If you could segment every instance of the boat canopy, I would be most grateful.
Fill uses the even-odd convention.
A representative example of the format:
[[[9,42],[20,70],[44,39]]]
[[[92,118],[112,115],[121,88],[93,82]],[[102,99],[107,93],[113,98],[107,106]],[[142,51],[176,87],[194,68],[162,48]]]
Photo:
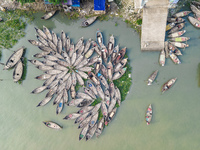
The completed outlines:
[[[94,10],[97,11],[105,11],[105,0],[94,0]]]

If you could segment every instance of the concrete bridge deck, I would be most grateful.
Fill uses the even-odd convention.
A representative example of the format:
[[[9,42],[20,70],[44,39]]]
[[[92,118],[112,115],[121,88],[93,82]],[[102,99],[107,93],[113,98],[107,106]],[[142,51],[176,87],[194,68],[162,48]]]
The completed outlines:
[[[143,9],[143,21],[142,26],[141,45],[141,50],[144,51],[159,51],[163,49],[164,47],[165,34],[168,11],[169,0],[149,0],[146,4],[146,5]]]

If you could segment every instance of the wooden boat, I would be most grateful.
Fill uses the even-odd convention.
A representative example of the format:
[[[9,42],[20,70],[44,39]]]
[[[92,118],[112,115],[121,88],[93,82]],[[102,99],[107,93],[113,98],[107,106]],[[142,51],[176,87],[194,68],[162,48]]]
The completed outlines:
[[[191,4],[195,5],[199,10],[200,8],[200,2],[194,1],[192,1]]]
[[[54,75],[52,76],[43,83],[43,86],[47,86],[51,84],[54,80],[56,77],[56,75]]]
[[[91,139],[93,136],[97,128],[97,124],[96,124],[91,128],[90,128],[86,135],[86,141]]]
[[[81,76],[77,73],[76,72],[76,77],[79,84],[79,85],[84,86],[84,81]]]
[[[91,128],[96,124],[99,114],[100,113],[95,113],[97,114],[93,115],[89,123],[89,127]]]
[[[172,44],[177,47],[182,48],[189,47],[189,44],[187,44],[179,42],[169,42]]]
[[[76,52],[82,45],[83,43],[83,37],[81,37],[76,44],[75,47],[74,51]]]
[[[101,89],[101,85],[96,85],[97,92],[99,96],[103,101],[104,99],[104,93],[102,87]]]
[[[70,48],[68,54],[70,58],[71,58],[73,54],[75,51],[74,50],[74,46],[73,41],[70,45]]]
[[[52,48],[44,46],[40,45],[42,46],[38,46],[39,49],[43,51],[48,52],[54,51]],[[41,44],[42,44],[42,43],[41,42]]]
[[[101,49],[102,53],[102,57],[105,63],[107,63],[108,57],[108,51],[104,44],[102,44],[101,48],[102,46],[102,51]]]
[[[109,87],[110,97],[112,100],[115,94],[115,90],[114,83],[112,82],[110,82]]]
[[[174,17],[176,18],[172,17],[168,17],[167,20],[168,22],[175,23],[181,23],[185,21],[186,20],[182,18],[178,18]]]
[[[194,18],[198,20],[199,22],[200,20],[200,15],[198,14],[199,15],[195,14],[194,13]]]
[[[40,69],[38,70],[46,71],[54,69],[53,67],[44,65],[39,65],[41,66],[36,66],[36,68]]]
[[[60,38],[58,38],[57,49],[57,51],[60,55],[62,52],[62,42]]]
[[[47,41],[45,39],[38,35],[36,35],[37,38],[39,42],[43,44],[42,46],[48,47],[49,46]]]
[[[173,33],[169,35],[167,36],[171,38],[172,38],[181,36],[187,31],[185,30],[181,30],[183,31],[178,31]]]
[[[75,67],[78,69],[83,67],[88,64],[89,60],[86,58],[84,58],[81,63],[80,63]]]
[[[85,58],[87,58],[91,57],[95,49],[95,47],[94,47],[90,49],[85,53]]]
[[[93,106],[86,106],[88,107],[84,107],[79,110],[78,113],[83,114],[85,114],[87,111],[89,115],[89,112],[95,107]],[[86,117],[87,117],[87,116],[86,115]]]
[[[152,108],[151,104],[150,104],[147,109],[146,113],[145,118],[147,125],[149,125],[152,119]]]
[[[19,60],[20,60],[22,56],[24,51],[24,47],[23,47],[19,49],[12,54],[9,58],[6,63],[6,65],[5,65],[3,70],[6,70],[11,68],[16,65]]]
[[[49,74],[42,74],[42,75],[35,77],[35,79],[44,80],[48,79],[52,76]]]
[[[82,92],[78,92],[76,96],[79,98],[88,99],[88,100],[93,98],[91,96],[87,94]]]
[[[110,60],[107,65],[107,66],[108,79],[111,81],[112,80],[113,72],[113,66]]]
[[[63,107],[63,97],[58,104],[56,110],[56,114],[58,114],[62,111]]]
[[[152,85],[152,84],[157,76],[158,72],[158,70],[157,70],[153,72],[150,76],[147,81],[148,81],[147,85]]]
[[[103,38],[102,33],[98,30],[97,29],[96,36],[96,40],[99,46],[102,47],[103,42]]]
[[[169,43],[168,46],[170,52],[172,52],[177,55],[182,55],[181,51],[175,46],[173,44]]]
[[[84,46],[84,51],[82,52],[86,53],[90,48],[92,41],[92,39],[90,37],[86,43],[85,48]]]
[[[101,111],[102,113],[104,118],[107,118],[108,114],[108,110],[106,105],[104,100],[103,102],[102,100],[101,105]]]
[[[115,40],[114,41],[114,37],[115,36],[111,35],[109,40],[107,48],[108,48],[108,56],[110,56],[112,54],[114,46]]]
[[[81,71],[75,70],[77,74],[78,73],[82,78],[86,79],[89,79],[89,77],[85,72]]]
[[[93,16],[95,17],[91,17],[83,21],[81,24],[82,27],[86,27],[90,25],[96,20],[98,16]]]
[[[200,15],[200,11],[196,6],[191,4],[190,7],[193,13],[199,15]]]
[[[165,41],[164,44],[165,57],[168,58],[169,56],[168,41]]]
[[[168,34],[170,34],[180,30],[185,26],[185,23],[182,23],[178,24],[169,31]]]
[[[88,75],[91,80],[97,85],[101,84],[100,83],[100,81],[99,80],[93,72],[88,72]]]
[[[71,114],[70,114],[63,118],[63,119],[68,120],[72,120],[77,118],[82,114],[77,113],[73,113]]]
[[[44,45],[40,42],[35,40],[27,40],[33,45],[38,46],[42,46]]]
[[[47,86],[41,86],[37,88],[32,91],[31,93],[36,94],[40,93],[46,89],[47,89]]]
[[[42,30],[35,27],[36,33],[43,38],[43,39],[48,40],[47,36],[46,35]]]
[[[62,72],[61,70],[51,69],[53,70],[49,70],[44,73],[48,74],[53,75],[55,74],[58,74]]]
[[[98,94],[96,88],[93,84],[92,82],[88,81],[87,84],[88,88],[90,88],[93,92],[96,96]]]
[[[84,55],[79,55],[81,56],[78,56],[74,64],[72,65],[75,67],[80,64],[84,57]]]
[[[102,59],[100,57],[96,63],[95,68],[95,76],[99,71],[102,63]]]
[[[65,51],[68,52],[69,52],[70,46],[70,38],[71,37],[67,36],[65,46]]]
[[[50,121],[45,121],[47,122],[43,122],[46,126],[53,129],[58,129],[56,130],[62,129],[62,126],[61,126],[54,122]]]
[[[57,52],[57,45],[56,45],[52,42],[50,40],[48,41],[47,42],[49,46],[53,51]]]
[[[100,57],[101,56],[96,55],[98,56],[95,56],[89,59],[89,61],[87,65],[89,66],[92,65],[97,62]]]
[[[70,88],[70,94],[72,99],[75,99],[76,93],[75,86],[72,84]]]
[[[93,46],[96,48],[94,49],[96,53],[97,53],[100,57],[102,53],[100,47],[97,45]],[[93,43],[94,43],[94,42],[93,41]],[[96,43],[96,42],[95,41],[95,43]]]
[[[49,41],[50,39],[52,41],[53,40],[52,37],[51,33],[49,29],[43,25],[43,30],[46,35]]]
[[[109,89],[109,86],[106,79],[105,78],[102,74],[98,73],[97,77],[98,76],[100,80],[100,81],[105,88],[108,89]]]
[[[73,65],[76,61],[77,55],[76,57],[76,53],[75,51],[72,55],[71,59],[71,63],[69,64]]]
[[[88,129],[89,129],[89,125],[87,124],[82,130],[80,133],[79,137],[79,141],[83,139],[87,133]]]
[[[57,47],[58,39],[57,35],[55,35],[57,34],[52,31],[52,42],[55,46],[56,47]],[[56,49],[55,51],[57,51]]]
[[[79,123],[86,119],[86,117],[88,117],[90,113],[89,111],[83,111],[86,113],[81,113],[82,115],[76,119],[74,123],[77,124],[75,123]],[[93,108],[93,106],[86,106],[88,107],[84,107],[80,110],[84,110],[84,109],[89,107]]]
[[[91,111],[90,110],[91,114],[92,115],[93,115],[97,113],[101,106],[101,103],[98,103],[98,105],[97,103]]]
[[[170,30],[171,29],[175,26],[175,22],[174,24],[173,22],[166,25],[166,31]]]
[[[172,61],[176,64],[181,64],[181,62],[177,56],[172,52],[170,52],[170,57]]]
[[[95,68],[86,66],[78,69],[81,71],[88,72],[93,70]]]
[[[23,72],[23,65],[21,61],[22,60],[19,60],[15,67],[13,74],[13,81],[16,82],[20,80],[22,76]]]
[[[83,107],[91,105],[94,101],[94,99],[84,99],[82,102],[77,105],[77,107]]]
[[[111,62],[113,62],[117,56],[117,55],[119,51],[119,45],[118,45],[113,49],[113,53],[111,55]]]
[[[33,56],[33,57],[38,58],[42,58],[50,53],[51,52],[43,52],[41,53],[37,53],[34,55]]]
[[[115,60],[114,61],[114,65],[118,64],[123,58],[126,52],[126,47],[124,47],[124,48],[120,50]]]
[[[95,130],[96,137],[99,137],[101,134],[103,130],[104,126],[104,118],[103,118],[98,122],[96,132]]]
[[[120,61],[122,62],[120,62],[117,64],[116,64],[114,68],[114,72],[116,72],[123,68],[126,64],[128,60],[128,58],[125,58]]]
[[[40,18],[46,20],[52,17],[56,12],[56,10],[52,10],[54,11],[51,11],[47,13],[43,16]]]
[[[106,102],[107,107],[109,107],[110,103],[110,94],[108,89],[104,91],[105,97],[104,101]]]
[[[50,102],[53,96],[51,94],[51,97],[49,93],[48,96],[45,97],[37,106],[37,107],[46,105],[49,101]]]
[[[115,89],[115,94],[116,100],[119,106],[120,106],[121,102],[121,95],[120,91],[116,86]]]
[[[200,21],[193,17],[189,16],[188,15],[188,19],[193,26],[197,28],[200,28]]]
[[[40,65],[44,65],[41,61],[37,60],[33,59],[35,60],[27,60],[30,62],[34,65],[39,66]]]
[[[172,16],[177,17],[182,17],[186,16],[190,13],[192,12],[190,11],[182,11],[178,13],[177,13],[174,15]]]
[[[101,65],[101,69],[100,67],[101,72],[106,79],[108,79],[108,74],[107,69],[102,63]]]
[[[162,93],[163,93],[169,89],[170,89],[177,79],[178,78],[175,78],[171,79],[165,83],[162,87]]]
[[[89,95],[91,97],[95,99],[96,99],[96,97],[92,90],[86,87],[83,88],[83,89],[85,93]]]
[[[159,62],[160,65],[163,66],[165,65],[165,52],[163,48],[160,53]]]
[[[172,38],[168,39],[171,41],[178,42],[184,42],[190,39],[190,37],[174,37],[176,38]]]
[[[51,89],[49,91],[46,95],[46,98],[49,97],[53,98],[53,96],[56,92],[58,85],[55,86]],[[50,98],[48,102],[47,100],[47,103],[51,100]],[[41,102],[42,102],[42,101],[41,100]],[[45,102],[45,104],[46,104],[46,103]],[[42,106],[42,105],[41,104],[41,106]]]
[[[112,80],[116,80],[120,78],[122,76],[123,76],[126,71],[127,68],[125,68],[127,67],[123,68],[117,72],[113,75]]]
[[[62,29],[61,35],[61,39],[63,48],[65,48],[66,40],[66,35],[64,31]]]
[[[105,125],[109,125],[107,124],[110,123],[113,119],[116,113],[117,109],[117,107],[115,107],[109,114],[107,119],[105,123]]]
[[[71,106],[77,106],[85,99],[81,98],[75,98],[77,99],[73,99],[66,105]],[[78,119],[78,118],[77,117],[77,119]]]

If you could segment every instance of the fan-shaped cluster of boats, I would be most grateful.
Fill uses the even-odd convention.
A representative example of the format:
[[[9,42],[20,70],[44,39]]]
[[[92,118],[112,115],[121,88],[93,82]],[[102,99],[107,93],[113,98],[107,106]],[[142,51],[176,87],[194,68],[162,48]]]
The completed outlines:
[[[165,44],[165,48],[161,51],[160,55],[160,59],[159,61],[162,66],[166,65],[165,64],[165,58],[166,58],[170,57],[172,61],[176,64],[181,64],[181,60],[177,57],[182,55],[181,49],[180,51],[179,48],[185,48],[190,46],[186,43],[182,43],[185,42],[186,42],[191,38],[187,37],[183,37],[182,35],[187,31],[185,30],[180,30],[184,28],[185,24],[185,19],[181,18],[186,16],[192,11],[183,11],[177,13],[171,17],[167,18],[167,20],[169,23],[166,27],[166,31],[168,31],[168,35],[169,41],[166,41]]]
[[[20,48],[11,55],[7,61],[4,67],[4,70],[6,70],[10,69],[14,67],[13,76],[13,81],[16,82],[20,80],[22,76],[23,72],[23,64],[21,59],[23,55],[24,51],[24,47]]]
[[[121,101],[121,97],[120,90],[114,85],[113,80],[117,80],[125,73],[126,69],[125,65],[126,65],[128,58],[124,58],[126,51],[126,46],[119,51],[119,45],[115,46],[115,40],[113,34],[109,39],[107,47],[103,44],[103,38],[102,33],[98,30],[96,34],[96,41],[89,39],[85,45],[82,36],[75,45],[73,43],[63,30],[60,39],[54,32],[43,26],[43,30],[36,28],[37,36],[38,41],[34,40],[29,40],[30,43],[38,47],[43,52],[33,55],[37,58],[43,58],[42,61],[35,59],[29,61],[45,73],[35,78],[44,81],[43,85],[33,90],[32,93],[39,93],[45,90],[49,90],[45,98],[37,106],[45,106],[50,100],[54,98],[53,104],[57,104],[56,113],[59,114],[62,110],[64,104],[81,108],[78,112],[67,115],[64,119],[69,120],[76,119],[75,123],[79,123],[79,128],[82,128],[79,138],[79,140],[83,139],[86,135],[86,140],[90,139],[95,133],[98,137],[104,128],[104,124],[108,124],[113,118],[117,110],[116,104],[120,105]],[[74,90],[78,82],[82,86],[87,85],[83,88],[83,92]],[[100,109],[104,117],[99,120],[99,114]],[[71,97],[71,101],[69,101],[68,90]],[[94,106],[93,105],[94,101],[99,103]],[[85,84],[84,79],[89,79]]]

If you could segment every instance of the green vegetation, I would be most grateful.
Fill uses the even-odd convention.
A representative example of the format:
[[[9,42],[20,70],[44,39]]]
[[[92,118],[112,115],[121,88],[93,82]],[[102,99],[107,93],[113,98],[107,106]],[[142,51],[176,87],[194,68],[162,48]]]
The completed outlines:
[[[79,17],[79,12],[75,11],[70,12],[66,13],[65,13],[67,17],[71,20],[77,20]]]
[[[0,61],[2,56],[2,51],[0,49]]]
[[[96,100],[95,98],[95,101],[90,105],[93,106],[94,106],[102,101],[102,99],[98,97]]]
[[[105,14],[100,16],[97,18],[101,21],[105,21],[103,20],[108,21],[109,19],[109,15]]]
[[[129,78],[129,74],[131,74],[131,72],[132,68],[131,68],[129,60],[128,61],[125,67],[127,67],[127,69],[124,75],[120,78],[117,80],[112,81],[114,82],[114,85],[118,87],[121,93],[121,101],[124,101],[126,97],[126,96],[128,93],[130,89],[131,83],[132,85],[132,80],[130,76]],[[125,57],[126,58],[129,56],[126,54]],[[119,104],[115,105],[118,106],[118,105]]]
[[[67,3],[67,0],[50,0],[48,1],[54,4],[54,5],[61,4],[63,2]]]
[[[119,23],[115,22],[115,26],[118,26],[118,24]]]
[[[5,11],[7,12],[0,11],[0,15],[3,19],[2,23],[1,21],[0,24],[0,49],[7,49],[11,48],[17,43],[19,39],[25,36],[25,32],[24,31],[27,23],[31,22],[34,18],[31,11],[17,10],[13,11]]]
[[[22,5],[26,3],[31,3],[36,1],[34,0],[18,0],[16,1],[21,3],[21,5]]]
[[[142,19],[141,18],[139,19],[135,22],[139,25],[143,24],[142,23]]]
[[[77,91],[81,88],[79,87],[83,87],[77,82],[76,86],[75,87],[75,91]]]

